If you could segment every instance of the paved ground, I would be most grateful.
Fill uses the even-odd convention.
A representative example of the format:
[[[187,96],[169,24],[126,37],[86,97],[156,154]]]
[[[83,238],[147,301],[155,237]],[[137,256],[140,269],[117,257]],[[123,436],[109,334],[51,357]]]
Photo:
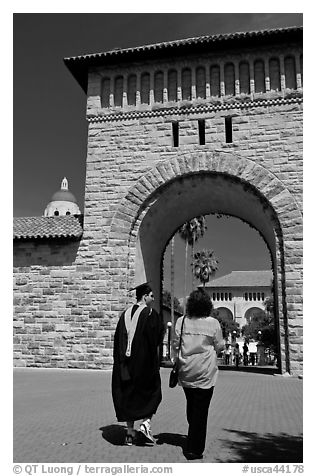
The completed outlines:
[[[186,463],[183,451],[187,430],[185,415],[185,401],[182,388],[169,389],[167,383],[170,369],[161,369],[163,388],[163,400],[152,423],[153,432],[158,441],[155,447],[138,446],[128,447],[122,446],[125,425],[117,424],[111,398],[111,373],[107,371],[14,369],[14,463],[125,463],[150,463],[155,462]],[[206,450],[202,462],[209,463],[263,463],[291,463],[302,462],[302,381],[296,378],[229,371],[221,371],[210,409]]]

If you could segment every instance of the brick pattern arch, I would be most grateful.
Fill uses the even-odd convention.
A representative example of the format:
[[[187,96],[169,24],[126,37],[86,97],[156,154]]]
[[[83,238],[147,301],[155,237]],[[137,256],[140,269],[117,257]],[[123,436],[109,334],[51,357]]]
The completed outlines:
[[[270,203],[279,219],[285,239],[292,236],[291,223],[295,226],[302,225],[302,215],[296,202],[291,194],[277,177],[262,166],[254,161],[225,153],[216,153],[212,155],[208,154],[182,156],[161,162],[141,177],[129,191],[121,202],[113,218],[109,239],[109,245],[113,237],[113,226],[118,227],[122,233],[122,240],[129,242],[132,237],[136,240],[137,230],[137,224],[145,207],[147,206],[151,196],[163,185],[172,180],[191,173],[204,173],[215,172],[237,177],[242,181],[247,182],[257,189]],[[287,221],[291,215],[291,222]]]
[[[298,331],[302,324],[302,310],[299,303],[302,280],[302,242],[300,235],[302,228],[302,215],[298,205],[291,194],[280,180],[276,176],[254,161],[226,153],[216,152],[212,154],[204,153],[192,155],[188,154],[163,161],[143,175],[128,192],[120,204],[113,218],[106,246],[114,253],[124,269],[126,285],[127,289],[135,284],[135,276],[141,276],[137,271],[139,252],[139,245],[138,240],[142,224],[151,209],[157,210],[157,196],[164,194],[164,188],[169,185],[194,176],[198,177],[217,176],[235,179],[243,189],[250,197],[257,193],[257,199],[262,198],[262,207],[271,210],[271,229],[273,229],[274,251],[274,273],[275,277],[274,290],[277,298],[275,304],[277,317],[279,324],[281,367],[283,371],[290,371],[290,364],[294,358],[290,355],[289,334]],[[156,255],[154,265],[159,267]],[[120,236],[119,247],[117,241],[118,231]]]

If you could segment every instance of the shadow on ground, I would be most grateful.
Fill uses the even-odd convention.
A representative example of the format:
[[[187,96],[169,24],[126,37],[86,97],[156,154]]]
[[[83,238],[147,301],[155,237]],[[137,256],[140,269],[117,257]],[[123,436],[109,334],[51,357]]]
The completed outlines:
[[[125,438],[126,432],[125,426],[120,425],[116,424],[112,424],[104,427],[99,428],[100,431],[102,431],[102,436],[105,440],[111,444],[116,446],[120,446],[124,445]]]
[[[105,426],[98,429],[102,432],[102,438],[106,440],[109,443],[116,446],[120,446],[124,445],[126,433],[126,429],[125,425],[112,424],[107,426]],[[185,435],[176,434],[172,433],[161,433],[154,436],[157,445],[161,445],[166,444],[173,446],[177,446],[184,449],[185,445],[186,437]],[[148,446],[143,436],[140,432],[136,431],[135,446]]]
[[[231,461],[219,459],[215,462],[234,462],[257,463],[303,463],[303,436],[294,436],[282,433],[277,435],[268,433],[263,435],[256,433],[224,429],[228,434],[228,438],[221,441],[223,448],[227,449],[232,456]]]
[[[173,433],[161,433],[153,436],[156,440],[156,444],[159,445],[167,444],[173,446],[177,446],[182,448],[182,450],[185,450],[186,440],[186,435],[177,434]]]

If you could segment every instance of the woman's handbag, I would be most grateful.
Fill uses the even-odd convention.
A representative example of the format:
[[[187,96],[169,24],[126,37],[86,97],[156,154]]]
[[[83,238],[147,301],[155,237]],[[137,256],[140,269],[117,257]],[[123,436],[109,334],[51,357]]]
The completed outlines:
[[[178,383],[178,359],[174,364],[169,377],[169,386],[170,388],[174,388]]]
[[[182,335],[183,327],[185,316],[183,318],[180,335],[179,348],[178,347],[177,357],[174,364],[169,377],[169,387],[172,388],[176,387],[176,386],[178,383],[178,376],[179,370],[178,366],[179,358],[180,346],[181,348]]]

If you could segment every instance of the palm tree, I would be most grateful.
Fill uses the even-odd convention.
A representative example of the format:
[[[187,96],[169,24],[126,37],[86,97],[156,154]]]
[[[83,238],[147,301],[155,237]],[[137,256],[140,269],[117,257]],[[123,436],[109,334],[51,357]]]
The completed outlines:
[[[184,286],[184,298],[186,297],[187,279],[187,264],[188,246],[191,246],[192,261],[193,261],[194,249],[194,245],[197,240],[204,235],[207,228],[206,225],[206,220],[204,216],[198,216],[187,222],[182,225],[179,230],[179,234],[181,238],[185,241],[185,263]]]
[[[204,250],[196,252],[194,255],[193,267],[193,271],[195,276],[203,285],[205,288],[205,284],[211,279],[209,278],[214,275],[218,268],[218,261],[215,255],[213,250],[204,249]]]

